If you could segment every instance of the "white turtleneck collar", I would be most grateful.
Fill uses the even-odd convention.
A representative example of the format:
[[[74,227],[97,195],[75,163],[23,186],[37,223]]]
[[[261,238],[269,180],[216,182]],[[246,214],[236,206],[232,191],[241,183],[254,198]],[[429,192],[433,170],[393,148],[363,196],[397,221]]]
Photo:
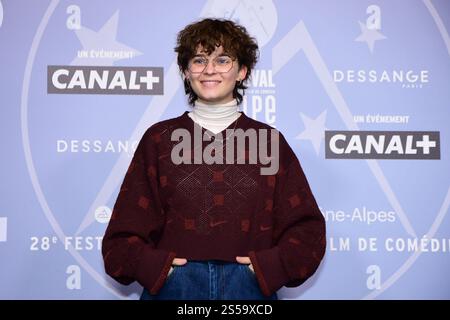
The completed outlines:
[[[192,120],[204,128],[208,129],[215,134],[220,132],[226,128],[238,118],[242,113],[238,111],[239,107],[236,100],[234,99],[227,103],[221,103],[217,104],[213,103],[210,104],[196,100],[193,110],[187,114]]]

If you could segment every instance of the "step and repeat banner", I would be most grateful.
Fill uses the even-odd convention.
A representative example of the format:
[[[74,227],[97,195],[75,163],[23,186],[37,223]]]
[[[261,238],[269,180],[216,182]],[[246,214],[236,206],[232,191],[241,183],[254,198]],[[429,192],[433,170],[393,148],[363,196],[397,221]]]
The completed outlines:
[[[2,149],[0,219],[0,299],[138,299],[142,289],[138,283],[123,287],[105,274],[101,253],[101,241],[122,181],[138,142],[146,129],[155,122],[178,116],[189,109],[173,51],[177,33],[188,24],[204,17],[229,18],[245,26],[260,46],[260,58],[246,92],[242,110],[249,116],[279,129],[298,156],[327,224],[327,253],[315,275],[298,288],[283,288],[278,292],[281,299],[450,299],[450,151],[450,1],[444,0],[320,0],[277,1],[273,0],[113,1],[50,1],[0,0],[0,124]],[[104,71],[110,75],[107,80],[95,78]]]

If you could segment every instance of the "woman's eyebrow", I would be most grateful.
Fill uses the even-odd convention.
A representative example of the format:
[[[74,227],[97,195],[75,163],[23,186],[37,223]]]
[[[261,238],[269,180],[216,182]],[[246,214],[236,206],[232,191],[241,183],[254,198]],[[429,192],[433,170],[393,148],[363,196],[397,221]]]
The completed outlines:
[[[219,57],[224,56],[231,57],[230,54],[226,53],[222,53],[218,55],[215,57]],[[192,57],[208,57],[208,55],[202,54],[196,54]]]

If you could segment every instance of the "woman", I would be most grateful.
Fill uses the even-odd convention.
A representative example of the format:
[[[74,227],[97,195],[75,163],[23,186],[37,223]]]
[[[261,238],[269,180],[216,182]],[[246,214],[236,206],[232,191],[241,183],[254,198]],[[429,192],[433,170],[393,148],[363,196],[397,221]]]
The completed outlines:
[[[156,123],[145,132],[137,148],[121,187],[103,242],[102,250],[106,272],[120,283],[127,284],[137,281],[144,287],[141,299],[273,299],[278,299],[276,291],[283,286],[298,287],[315,272],[325,252],[325,223],[296,156],[281,133],[268,125],[254,120],[239,111],[247,81],[257,60],[258,47],[254,39],[249,36],[245,28],[229,20],[205,19],[188,26],[178,34],[176,51],[185,89],[192,112],[185,111],[181,116]],[[262,167],[271,160],[277,170]],[[245,141],[236,146],[230,142]],[[262,151],[271,149],[270,156]]]

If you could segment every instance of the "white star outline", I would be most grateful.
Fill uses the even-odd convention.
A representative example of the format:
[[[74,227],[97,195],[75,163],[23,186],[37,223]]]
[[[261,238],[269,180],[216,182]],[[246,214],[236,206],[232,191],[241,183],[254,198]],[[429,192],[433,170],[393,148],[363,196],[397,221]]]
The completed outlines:
[[[319,156],[321,143],[324,138],[324,134],[327,129],[325,126],[327,110],[324,110],[316,119],[312,119],[300,112],[299,114],[303,122],[305,129],[300,134],[295,137],[295,139],[304,140],[310,140],[312,144],[317,155]]]
[[[375,42],[381,40],[387,39],[388,38],[375,29],[370,29],[363,23],[359,21],[358,22],[360,26],[361,34],[353,41],[362,42],[366,42],[368,46],[371,53],[373,54]]]

